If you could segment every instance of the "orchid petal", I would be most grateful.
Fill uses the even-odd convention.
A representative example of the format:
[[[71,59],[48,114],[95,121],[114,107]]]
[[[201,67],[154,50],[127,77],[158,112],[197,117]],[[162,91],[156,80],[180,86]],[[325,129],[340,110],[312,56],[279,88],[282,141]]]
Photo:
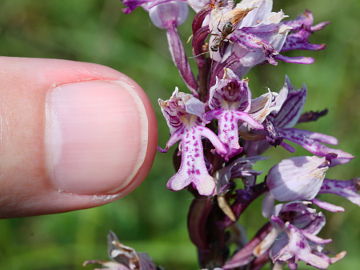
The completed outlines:
[[[337,155],[337,157],[331,160],[331,166],[335,166],[335,165],[349,162],[354,156],[348,153],[341,150],[330,148],[321,143],[335,144],[337,143],[337,139],[333,137],[324,134],[311,132],[309,131],[301,130],[293,128],[289,128],[287,129],[279,129],[278,131],[280,136],[303,147],[305,149],[311,153],[320,156],[326,156],[333,153]]]
[[[299,90],[294,90],[292,85],[288,77],[286,77],[284,87],[288,88],[288,95],[281,108],[274,118],[273,122],[275,126],[283,128],[291,128],[297,123],[303,109],[306,99],[307,91],[305,87]]]
[[[321,188],[320,193],[329,193],[338,195],[347,199],[353,203],[359,206],[360,206],[360,196],[359,192],[360,188],[360,180],[358,179],[354,179],[343,181],[345,180],[337,180],[325,179]]]
[[[307,157],[296,157],[283,160],[269,171],[267,182],[270,192],[277,200],[282,201],[304,200],[308,200],[312,199],[316,196],[320,189],[328,167],[328,163],[325,158],[311,157]]]
[[[345,210],[344,208],[333,204],[316,199],[312,199],[314,200],[311,200],[314,204],[321,208],[331,212],[344,212]]]

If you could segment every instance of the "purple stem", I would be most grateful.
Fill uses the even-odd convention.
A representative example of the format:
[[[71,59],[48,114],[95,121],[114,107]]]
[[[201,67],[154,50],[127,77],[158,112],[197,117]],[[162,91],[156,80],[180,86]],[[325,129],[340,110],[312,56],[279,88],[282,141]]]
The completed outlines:
[[[189,210],[188,218],[188,222],[189,236],[192,242],[200,249],[206,249],[207,247],[206,225],[207,225],[208,218],[213,207],[213,202],[212,198],[208,197],[202,197],[198,198],[195,198],[192,203]]]
[[[199,196],[194,199],[190,207],[188,218],[188,229],[190,238],[197,248],[199,263],[202,268],[208,268],[212,269],[215,267],[219,267],[223,265],[228,255],[228,249],[226,245],[225,232],[224,228],[217,223],[224,215],[217,205],[213,198]]]

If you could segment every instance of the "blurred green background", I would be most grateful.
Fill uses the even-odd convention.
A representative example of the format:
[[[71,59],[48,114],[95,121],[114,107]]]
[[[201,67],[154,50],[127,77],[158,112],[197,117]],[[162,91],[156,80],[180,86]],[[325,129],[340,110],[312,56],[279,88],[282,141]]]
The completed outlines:
[[[109,230],[113,230],[125,244],[150,254],[156,262],[171,270],[197,269],[195,250],[188,238],[186,230],[186,213],[192,197],[184,191],[176,193],[166,190],[165,183],[172,174],[171,153],[157,155],[153,168],[146,181],[133,193],[117,202],[99,208],[54,215],[4,220],[0,220],[0,269],[13,270],[29,270],[82,269],[82,261],[89,259],[106,259],[106,236]],[[129,15],[122,14],[119,0],[0,0],[0,55],[11,56],[57,58],[98,63],[112,67],[132,77],[144,88],[154,105],[159,121],[159,144],[164,145],[168,137],[168,130],[157,106],[157,97],[168,98],[176,85],[185,90],[184,85],[171,61],[163,31],[152,26],[146,13],[140,9]],[[251,88],[258,94],[263,93],[267,87],[278,92],[287,73],[297,87],[305,82],[310,90],[306,109],[319,110],[327,108],[331,111],[328,116],[315,123],[307,124],[306,128],[339,137],[341,148],[356,155],[360,153],[359,125],[360,115],[360,26],[360,0],[317,0],[277,1],[275,10],[282,9],[293,18],[307,8],[314,12],[316,22],[330,20],[332,24],[312,38],[313,42],[329,44],[327,50],[320,52],[297,52],[292,55],[307,55],[316,57],[316,63],[308,66],[281,63],[277,66],[260,66],[249,75]],[[360,261],[360,218],[359,209],[346,201],[329,196],[330,202],[339,203],[346,207],[346,212],[333,215],[326,213],[328,224],[321,236],[335,238],[329,249],[335,253],[347,249],[347,257],[329,269],[359,269]],[[260,202],[256,202],[240,220],[251,237],[264,221],[259,212]],[[331,169],[327,175],[332,178],[347,179],[360,175],[360,162],[357,158],[349,164]],[[289,156],[283,149],[277,149],[266,154],[273,159],[261,163],[256,167],[265,171],[281,158]],[[180,28],[185,41],[190,35],[190,20]],[[299,149],[298,155],[307,153]]]

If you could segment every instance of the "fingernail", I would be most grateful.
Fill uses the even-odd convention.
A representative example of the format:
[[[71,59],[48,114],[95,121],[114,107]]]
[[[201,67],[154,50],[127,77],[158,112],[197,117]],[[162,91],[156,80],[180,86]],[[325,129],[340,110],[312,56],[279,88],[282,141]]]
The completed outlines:
[[[146,155],[148,138],[148,121],[144,105],[141,99],[134,90],[134,86],[122,81],[89,81],[62,85],[50,90],[47,94],[46,101],[45,141],[46,165],[50,180],[56,189],[66,192],[80,194],[111,194],[129,185],[143,163]]]

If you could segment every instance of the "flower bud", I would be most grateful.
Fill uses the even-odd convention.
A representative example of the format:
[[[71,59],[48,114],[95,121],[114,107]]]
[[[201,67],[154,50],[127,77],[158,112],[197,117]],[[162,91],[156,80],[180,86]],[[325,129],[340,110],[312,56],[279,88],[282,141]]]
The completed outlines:
[[[323,156],[322,158],[314,156],[302,156],[300,157],[296,157],[283,160],[271,169],[267,178],[267,185],[272,196],[276,199],[280,201],[311,200],[318,194],[322,185],[325,175],[325,174],[329,167],[329,163]]]
[[[186,2],[180,1],[169,1],[171,2],[166,2],[155,6],[149,9],[149,14],[150,18],[153,24],[159,28],[166,29],[173,25],[178,26],[185,22],[188,15],[188,6]]]

